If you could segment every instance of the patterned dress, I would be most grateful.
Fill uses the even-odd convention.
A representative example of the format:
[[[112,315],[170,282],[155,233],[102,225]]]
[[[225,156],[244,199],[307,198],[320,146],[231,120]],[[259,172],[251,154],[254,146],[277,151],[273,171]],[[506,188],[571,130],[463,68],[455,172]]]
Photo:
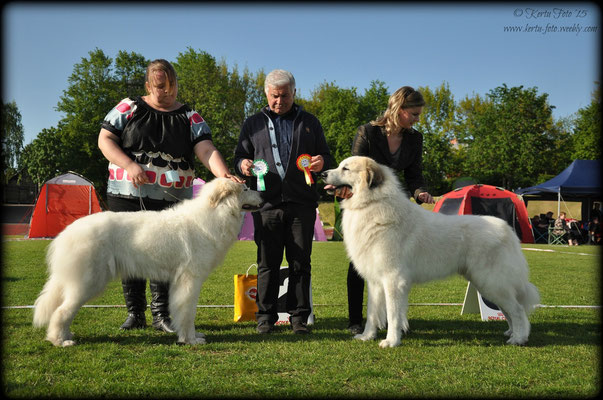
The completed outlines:
[[[154,109],[140,97],[124,99],[106,115],[101,127],[120,137],[122,150],[145,170],[150,182],[136,189],[126,171],[113,163],[109,163],[109,173],[107,195],[131,199],[145,198],[172,202],[192,197],[192,182],[194,178],[194,146],[204,140],[211,140],[211,133],[208,125],[200,115],[185,105],[173,111],[165,112]]]

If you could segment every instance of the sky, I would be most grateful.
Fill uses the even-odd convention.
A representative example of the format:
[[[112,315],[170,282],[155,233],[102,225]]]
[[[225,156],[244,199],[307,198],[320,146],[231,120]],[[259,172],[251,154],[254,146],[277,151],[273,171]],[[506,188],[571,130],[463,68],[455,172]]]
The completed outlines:
[[[466,97],[483,96],[499,86],[537,88],[539,94],[547,94],[555,119],[568,117],[590,104],[596,83],[600,81],[600,10],[592,3],[569,2],[499,3],[412,2],[290,3],[283,5],[277,2],[207,3],[109,2],[99,3],[7,2],[2,7],[2,96],[5,103],[15,101],[22,117],[26,144],[30,143],[42,129],[56,126],[63,116],[56,108],[75,66],[97,48],[113,59],[120,50],[139,53],[147,59],[163,58],[172,61],[189,49],[207,52],[230,67],[247,68],[252,72],[279,68],[291,71],[296,79],[298,96],[306,98],[323,82],[333,83],[342,88],[355,88],[361,96],[374,80],[383,81],[391,94],[402,85],[436,88],[446,83],[457,101]]]

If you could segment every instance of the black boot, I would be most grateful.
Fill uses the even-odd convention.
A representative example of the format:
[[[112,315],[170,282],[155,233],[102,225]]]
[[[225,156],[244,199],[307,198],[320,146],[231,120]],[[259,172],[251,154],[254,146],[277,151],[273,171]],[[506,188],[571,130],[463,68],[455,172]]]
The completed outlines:
[[[169,283],[150,281],[150,287],[152,296],[151,305],[151,311],[153,318],[152,326],[156,329],[168,333],[175,333],[171,326],[171,320],[169,314],[169,303],[168,299],[169,287]]]
[[[146,280],[130,279],[132,280],[122,280],[122,284],[126,306],[128,310],[128,316],[126,320],[120,328],[124,330],[137,329],[145,328],[146,324],[145,311],[147,306],[145,290],[146,288]]]

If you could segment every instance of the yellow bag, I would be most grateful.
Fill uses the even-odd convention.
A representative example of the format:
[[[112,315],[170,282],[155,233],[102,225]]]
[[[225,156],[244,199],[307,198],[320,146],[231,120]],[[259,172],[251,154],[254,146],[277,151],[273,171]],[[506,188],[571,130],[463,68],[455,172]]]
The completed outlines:
[[[257,268],[257,264],[252,264],[247,270],[246,274],[240,274],[234,275],[234,322],[247,321],[255,321],[256,317],[255,314],[258,310],[256,302],[257,286],[257,275],[249,275],[249,269],[255,266]]]

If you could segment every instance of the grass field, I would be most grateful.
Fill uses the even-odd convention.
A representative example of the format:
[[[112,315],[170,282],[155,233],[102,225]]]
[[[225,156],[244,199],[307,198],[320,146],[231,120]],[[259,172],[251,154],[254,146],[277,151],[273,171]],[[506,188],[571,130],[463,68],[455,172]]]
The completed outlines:
[[[599,309],[546,307],[537,309],[531,318],[532,332],[528,345],[521,347],[505,345],[506,322],[482,322],[477,314],[460,315],[461,305],[444,306],[420,305],[427,303],[462,303],[467,285],[463,278],[456,277],[415,287],[411,293],[409,319],[411,331],[396,349],[379,349],[378,340],[365,343],[353,340],[347,329],[346,275],[348,262],[341,242],[315,242],[313,254],[313,293],[316,321],[309,336],[294,335],[285,325],[269,336],[257,335],[254,322],[233,323],[233,274],[243,273],[255,258],[255,245],[251,242],[236,242],[223,264],[211,275],[202,289],[196,320],[196,329],[206,333],[208,344],[196,347],[175,345],[175,336],[148,329],[128,332],[118,330],[126,315],[125,308],[82,308],[71,325],[78,345],[71,348],[55,348],[44,340],[45,331],[31,327],[32,309],[2,309],[2,379],[4,395],[13,398],[52,397],[153,397],[254,397],[269,398],[292,397],[389,397],[561,397],[582,398],[595,396],[601,388],[600,351],[601,327]],[[567,247],[561,246],[523,245],[531,270],[531,281],[540,289],[543,305],[600,305],[600,248],[592,246]],[[27,240],[3,242],[2,303],[3,307],[33,304],[46,279],[44,254],[48,241]],[[124,305],[120,283],[115,281],[102,296],[89,303],[96,305]],[[385,330],[377,338],[385,338]]]

